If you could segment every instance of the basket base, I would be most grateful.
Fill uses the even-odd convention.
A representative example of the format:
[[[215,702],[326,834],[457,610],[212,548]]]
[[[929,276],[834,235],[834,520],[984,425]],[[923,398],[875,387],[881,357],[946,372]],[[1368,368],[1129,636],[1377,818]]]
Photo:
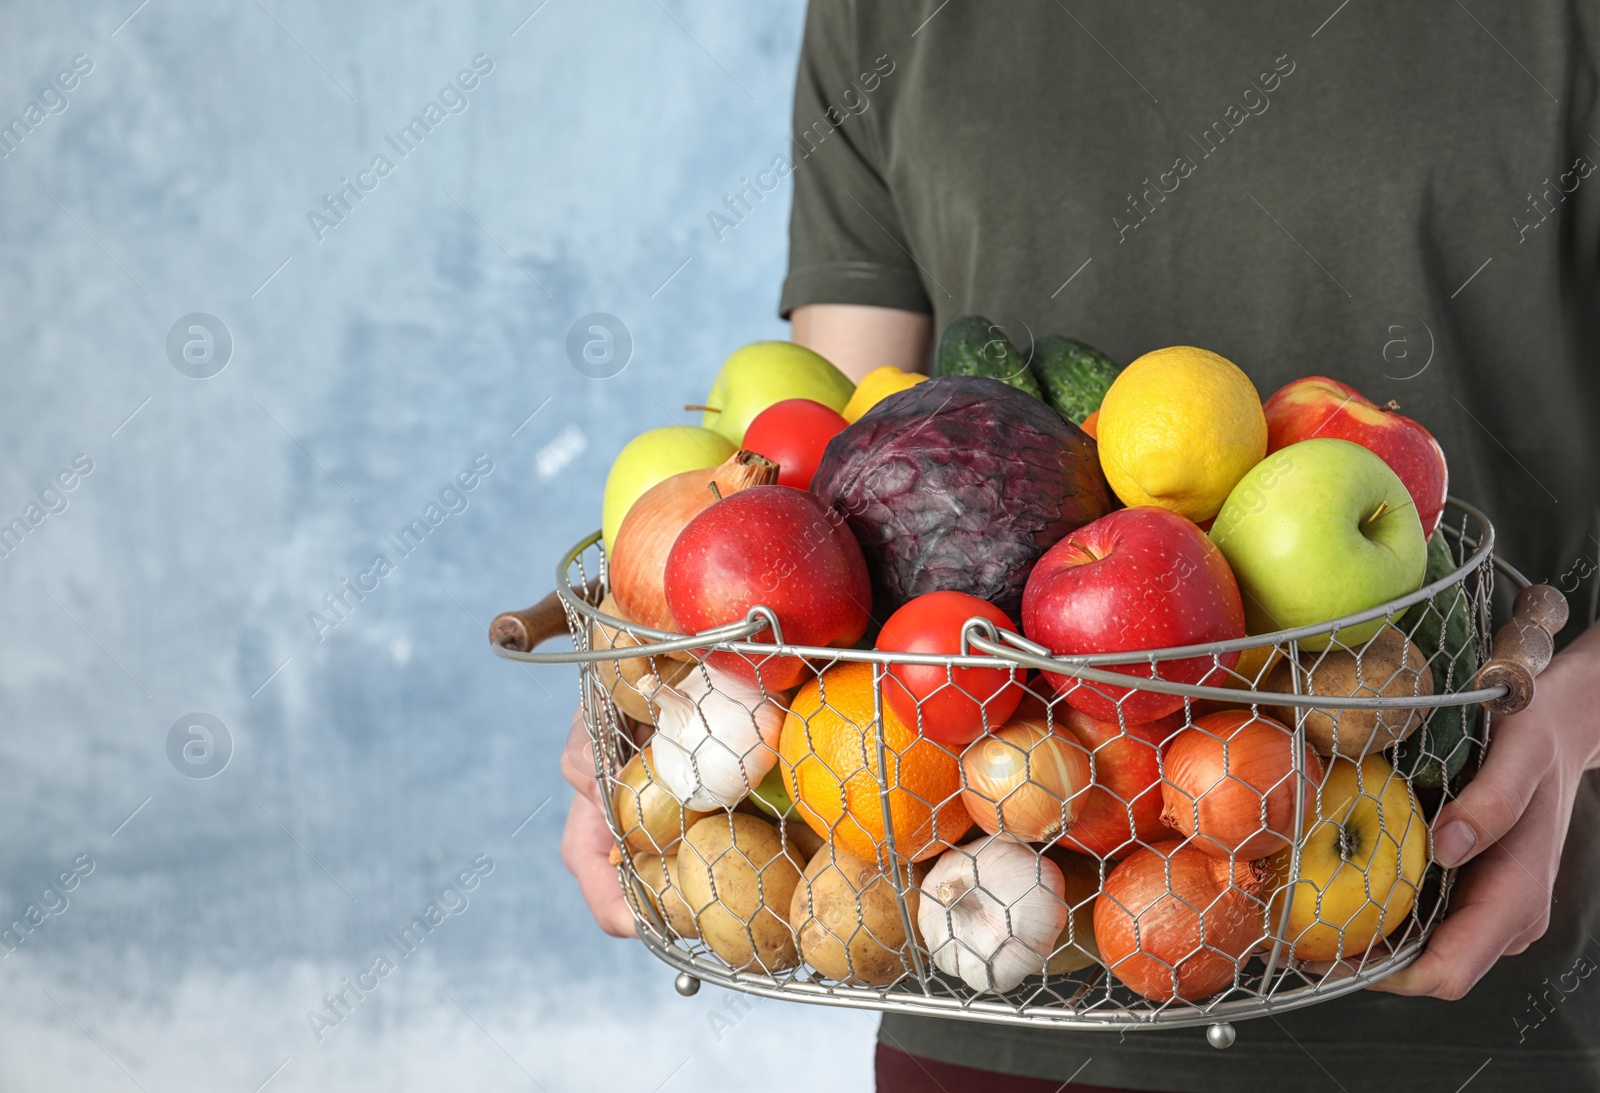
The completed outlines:
[[[659,959],[680,971],[675,984],[680,994],[693,995],[704,981],[727,989],[770,998],[810,1004],[1029,1027],[1050,1027],[1086,1031],[1136,1031],[1153,1028],[1206,1027],[1208,1042],[1219,1049],[1231,1046],[1237,1035],[1232,1023],[1299,1009],[1364,989],[1409,965],[1423,951],[1425,939],[1413,939],[1387,959],[1338,981],[1289,989],[1267,999],[1253,998],[1188,1005],[1181,1009],[1154,1009],[1148,1012],[1081,1012],[1061,1006],[1019,1005],[997,1000],[943,998],[926,993],[913,984],[884,989],[777,979],[765,975],[737,972],[689,954],[645,927],[638,932],[645,946]]]

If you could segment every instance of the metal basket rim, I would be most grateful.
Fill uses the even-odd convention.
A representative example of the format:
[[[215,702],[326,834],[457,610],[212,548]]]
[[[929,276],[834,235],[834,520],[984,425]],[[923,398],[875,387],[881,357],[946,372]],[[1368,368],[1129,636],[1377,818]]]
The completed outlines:
[[[1211,643],[1060,658],[1018,635],[1003,634],[1003,643],[972,637],[969,644],[982,655],[937,655],[787,644],[755,642],[743,639],[776,626],[772,611],[758,606],[745,619],[691,636],[658,630],[606,614],[569,583],[567,573],[573,563],[602,537],[596,530],[564,553],[556,568],[556,590],[568,613],[645,641],[627,649],[570,650],[548,653],[520,652],[494,645],[494,652],[503,658],[532,663],[576,663],[626,659],[689,650],[720,650],[757,658],[792,656],[806,659],[963,667],[994,667],[997,658],[1019,668],[1051,672],[1085,681],[1141,691],[1228,702],[1326,709],[1361,708],[1401,709],[1464,705],[1493,701],[1507,693],[1505,685],[1436,695],[1395,697],[1345,697],[1292,694],[1191,684],[1106,670],[1100,666],[1150,666],[1152,674],[1159,663],[1294,643],[1380,618],[1391,617],[1467,579],[1488,560],[1521,588],[1530,582],[1510,564],[1493,555],[1494,526],[1478,508],[1452,496],[1446,502],[1478,525],[1476,538],[1441,524],[1441,530],[1474,546],[1471,555],[1452,572],[1405,595],[1357,613],[1311,625]]]

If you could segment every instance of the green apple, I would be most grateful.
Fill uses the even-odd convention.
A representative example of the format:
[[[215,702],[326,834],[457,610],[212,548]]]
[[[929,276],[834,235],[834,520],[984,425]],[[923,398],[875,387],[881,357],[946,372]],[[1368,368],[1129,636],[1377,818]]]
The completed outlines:
[[[718,466],[735,453],[735,446],[717,432],[697,426],[672,425],[653,429],[639,435],[625,445],[614,461],[606,479],[603,497],[602,530],[605,547],[609,551],[627,511],[644,492],[667,477],[686,471]]]
[[[1234,571],[1243,597],[1249,632],[1255,634],[1326,622],[1368,609],[1420,588],[1426,567],[1426,543],[1416,508],[1404,483],[1379,456],[1355,442],[1320,437],[1291,445],[1263,459],[1237,483],[1216,517],[1210,535]],[[1383,618],[1340,629],[1337,640],[1355,646],[1379,631]],[[1302,648],[1315,651],[1328,647],[1328,634],[1301,640]]]
[[[796,814],[780,766],[775,766],[764,778],[757,788],[750,793],[750,800],[772,817],[794,820]]]
[[[751,420],[766,408],[782,400],[801,398],[813,400],[841,412],[855,390],[850,380],[826,359],[807,348],[785,341],[757,341],[737,350],[724,362],[707,397],[701,425],[718,432],[738,446]]]

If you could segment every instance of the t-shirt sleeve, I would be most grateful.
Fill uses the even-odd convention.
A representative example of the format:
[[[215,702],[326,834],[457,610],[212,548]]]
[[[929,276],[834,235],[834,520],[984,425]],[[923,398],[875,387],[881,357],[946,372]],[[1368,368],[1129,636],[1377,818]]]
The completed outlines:
[[[886,55],[868,56],[860,41],[855,0],[810,0],[797,75],[793,125],[794,184],[788,271],[778,309],[785,319],[795,307],[817,303],[850,303],[928,313],[932,310],[895,203],[880,167],[882,125],[887,108],[884,83],[893,79],[894,59]]]

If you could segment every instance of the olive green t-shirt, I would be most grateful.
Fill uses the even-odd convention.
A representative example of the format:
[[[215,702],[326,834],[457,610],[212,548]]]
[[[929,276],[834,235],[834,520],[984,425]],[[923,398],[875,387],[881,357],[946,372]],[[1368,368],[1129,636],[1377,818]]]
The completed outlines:
[[[1600,239],[1600,4],[1592,0],[1334,0],[1184,4],[1151,0],[812,0],[794,104],[792,257],[780,309],[833,301],[932,313],[937,329],[961,314],[982,313],[1021,335],[1068,334],[1125,362],[1166,344],[1199,344],[1240,364],[1265,397],[1292,378],[1326,373],[1381,402],[1393,399],[1437,435],[1449,459],[1451,492],[1480,506],[1497,526],[1497,550],[1530,576],[1568,590],[1574,617],[1565,639],[1594,621],[1600,537],[1600,361],[1595,335]],[[1581,785],[1546,936],[1520,956],[1506,958],[1459,1003],[1365,993],[1241,1024],[1231,1050],[1212,1050],[1198,1029],[1082,1033],[886,1015],[880,1037],[892,1047],[971,1066],[1094,1084],[1160,1090],[1458,1090],[1600,1090],[1600,859],[1600,786],[1592,774]]]

